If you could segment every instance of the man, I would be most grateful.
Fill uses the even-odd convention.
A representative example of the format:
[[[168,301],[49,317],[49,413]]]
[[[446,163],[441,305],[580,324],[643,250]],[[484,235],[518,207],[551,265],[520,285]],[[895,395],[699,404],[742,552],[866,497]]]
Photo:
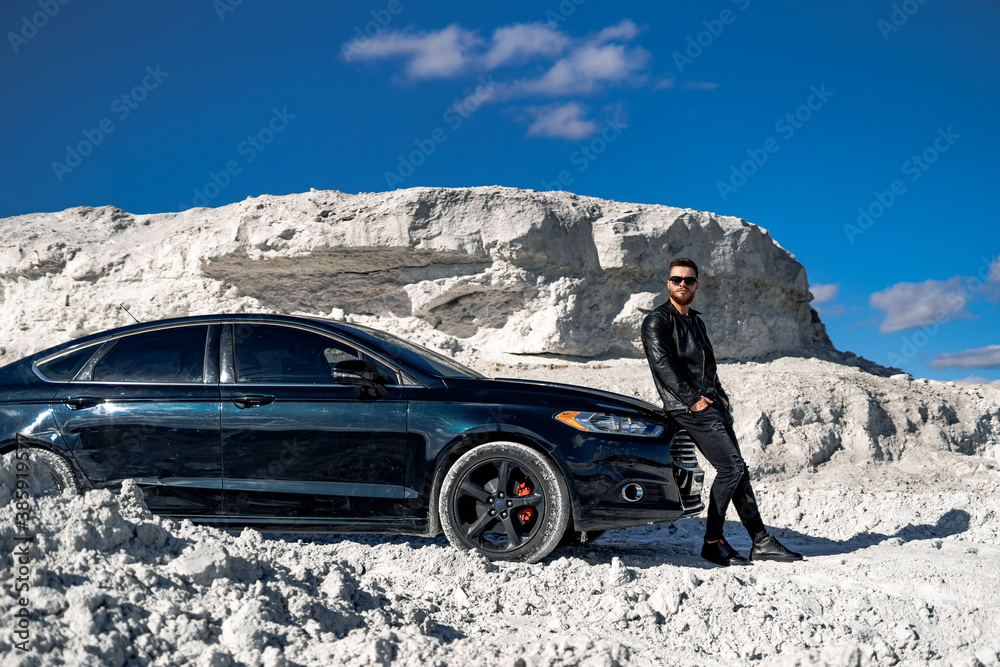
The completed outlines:
[[[698,311],[690,307],[699,286],[697,265],[689,258],[677,258],[669,264],[669,300],[650,313],[642,324],[642,341],[658,392],[670,417],[688,432],[702,454],[716,470],[716,477],[711,489],[702,557],[719,565],[750,565],[749,561],[728,544],[723,535],[725,516],[731,501],[753,542],[749,560],[797,561],[803,559],[801,555],[787,549],[766,532],[752,488],[748,470],[740,452],[734,430],[728,397],[720,383],[713,349]]]

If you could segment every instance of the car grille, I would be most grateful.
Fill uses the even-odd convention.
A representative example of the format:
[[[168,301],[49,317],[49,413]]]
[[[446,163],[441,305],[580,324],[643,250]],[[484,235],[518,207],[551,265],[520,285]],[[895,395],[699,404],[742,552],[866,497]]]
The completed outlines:
[[[675,466],[691,470],[695,469],[699,467],[696,451],[696,445],[685,430],[682,429],[676,434],[672,443],[670,452]]]
[[[696,452],[696,446],[690,436],[685,430],[681,429],[677,432],[671,445],[671,455],[675,468],[679,468],[685,471],[697,471],[697,474],[703,474],[700,468]],[[705,508],[700,493],[694,494],[681,494],[681,501],[684,508],[684,516],[696,515]],[[675,474],[689,474],[678,470]]]

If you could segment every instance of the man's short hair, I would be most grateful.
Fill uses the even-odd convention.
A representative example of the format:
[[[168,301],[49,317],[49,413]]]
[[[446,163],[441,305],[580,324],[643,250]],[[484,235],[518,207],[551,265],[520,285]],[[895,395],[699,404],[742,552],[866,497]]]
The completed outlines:
[[[694,270],[695,274],[695,278],[698,278],[699,273],[698,268],[694,261],[685,257],[680,257],[671,261],[668,268],[668,274],[672,272],[673,268],[680,267],[690,268]]]

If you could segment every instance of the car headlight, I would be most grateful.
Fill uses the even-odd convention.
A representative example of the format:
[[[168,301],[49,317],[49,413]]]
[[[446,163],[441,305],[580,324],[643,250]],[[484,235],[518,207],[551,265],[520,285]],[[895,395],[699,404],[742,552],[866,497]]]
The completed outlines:
[[[630,417],[604,413],[568,411],[564,411],[554,415],[554,418],[572,427],[582,431],[601,433],[629,435],[643,437],[657,437],[665,430],[662,425]]]

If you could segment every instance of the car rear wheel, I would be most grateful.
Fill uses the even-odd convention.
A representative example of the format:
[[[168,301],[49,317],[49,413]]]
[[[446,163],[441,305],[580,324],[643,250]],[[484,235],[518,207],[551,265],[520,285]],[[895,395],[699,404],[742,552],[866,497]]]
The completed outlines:
[[[31,447],[8,452],[2,456],[2,475],[7,478],[7,483],[16,488],[18,480],[26,480],[27,490],[31,497],[36,498],[40,496],[65,494],[76,495],[80,493],[80,486],[78,478],[68,461],[60,455],[44,449]]]
[[[568,490],[560,472],[549,459],[526,445],[510,442],[495,442],[476,447],[459,458],[444,477],[439,500],[439,513],[443,529],[451,545],[464,550],[476,550],[491,560],[514,560],[532,563],[542,560],[560,543],[569,522],[570,505]]]

